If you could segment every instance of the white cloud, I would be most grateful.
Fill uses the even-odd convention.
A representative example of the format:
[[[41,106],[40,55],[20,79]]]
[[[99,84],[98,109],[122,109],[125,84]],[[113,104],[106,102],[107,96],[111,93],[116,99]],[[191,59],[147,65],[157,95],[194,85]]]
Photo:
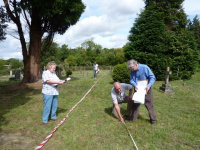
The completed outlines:
[[[70,45],[68,46],[73,48],[79,46],[83,42],[93,37],[95,42],[100,44],[104,47],[109,47],[107,48],[116,47],[121,47],[126,44],[128,35],[131,28],[133,24],[134,20],[143,8],[144,4],[143,0],[128,0],[124,1],[118,0],[82,0],[86,5],[86,11],[82,16],[80,21],[74,26],[69,28],[69,30],[61,37],[65,38],[65,44]],[[194,0],[194,5],[190,10],[194,10],[199,8],[195,4],[198,1]],[[189,0],[186,0],[186,7],[187,11],[189,10],[188,8]]]
[[[142,7],[143,9],[144,3],[142,0],[127,0],[123,1],[119,0],[102,0],[102,5],[101,5],[103,12],[109,15],[110,16],[124,16],[131,15],[135,13],[138,13],[139,12]]]
[[[22,52],[16,52],[10,53],[10,51],[8,56],[8,53],[7,53],[3,52],[5,53],[0,54],[5,56],[1,57],[0,58],[6,60],[11,58],[15,58],[20,60],[24,60],[22,58]]]
[[[108,21],[106,16],[98,16],[100,17],[94,16],[90,16],[92,17],[85,18],[79,22],[78,21],[77,25],[73,26],[71,30],[69,30],[69,33],[72,35],[81,37],[87,36],[85,37],[92,35],[92,34],[96,34],[101,33],[107,30],[110,30],[111,27],[108,25],[107,21]]]
[[[22,53],[21,48],[20,41],[10,36],[7,36],[7,39],[3,42],[1,42],[0,51],[0,58],[3,59],[15,58],[22,59]]]
[[[122,3],[121,1],[117,0],[112,0],[108,1],[104,0],[100,1],[101,0],[94,0],[90,2],[88,1],[90,0],[85,0],[83,1],[86,5],[86,10],[84,14],[82,16],[80,21],[75,25],[69,28],[68,30],[62,37],[62,40],[58,40],[60,36],[56,36],[56,42],[61,41],[65,41],[65,44],[69,45],[69,47],[74,47],[72,48],[79,46],[83,42],[93,37],[95,42],[100,43],[103,47],[107,47],[111,48],[112,46],[117,47],[123,46],[127,41],[127,36],[131,27],[135,17],[136,17],[136,13],[139,13],[141,8],[142,9],[144,4],[142,0],[128,0]],[[108,42],[114,37],[118,37],[119,41],[123,41],[123,45],[122,42],[116,42],[115,44],[112,42]],[[125,40],[121,40],[120,37],[124,37]],[[63,40],[64,37],[65,40]]]
[[[123,27],[124,24],[128,24],[127,23],[126,19],[125,21],[119,18],[118,20],[113,20],[104,15],[105,16],[90,16],[92,17],[85,18],[80,21],[74,26],[69,29],[66,33],[69,37],[74,37],[72,36],[79,37],[86,37],[97,34],[104,34],[108,35],[108,33],[110,34]]]
[[[112,48],[116,48],[121,47],[126,44],[128,35],[131,28],[135,19],[140,12],[144,8],[144,4],[143,0],[127,0],[123,1],[119,0],[82,0],[86,7],[85,11],[76,25],[72,26],[68,29],[64,35],[56,35],[54,41],[61,45],[65,44],[72,48],[80,46],[84,41],[89,39],[94,38],[94,42],[99,44],[103,47]],[[7,40],[0,43],[0,58],[7,58],[9,57],[22,58],[21,53],[21,49],[20,42],[12,37],[8,36]],[[190,17],[200,13],[200,0],[185,0],[183,4],[185,11]]]

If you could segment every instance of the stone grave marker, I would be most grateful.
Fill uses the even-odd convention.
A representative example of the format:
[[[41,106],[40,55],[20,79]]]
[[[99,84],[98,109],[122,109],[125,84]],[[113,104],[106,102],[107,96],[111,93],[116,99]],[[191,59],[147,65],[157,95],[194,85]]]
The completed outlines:
[[[166,71],[165,75],[166,73],[165,78],[165,83],[161,85],[163,86],[159,88],[161,89],[160,90],[164,91],[165,93],[173,95],[174,93],[170,84],[169,83],[169,77],[171,73],[170,68],[171,67],[167,67]]]

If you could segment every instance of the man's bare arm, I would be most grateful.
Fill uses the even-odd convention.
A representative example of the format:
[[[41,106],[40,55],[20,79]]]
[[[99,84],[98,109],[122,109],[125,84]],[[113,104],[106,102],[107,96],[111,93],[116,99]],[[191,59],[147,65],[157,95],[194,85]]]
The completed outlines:
[[[119,117],[120,122],[124,123],[124,120],[121,114],[119,105],[118,104],[114,104],[114,106]]]

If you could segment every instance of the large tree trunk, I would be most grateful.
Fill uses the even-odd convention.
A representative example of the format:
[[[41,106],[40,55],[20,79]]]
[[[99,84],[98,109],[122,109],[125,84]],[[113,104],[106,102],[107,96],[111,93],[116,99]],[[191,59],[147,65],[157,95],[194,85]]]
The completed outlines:
[[[29,65],[28,60],[29,60],[27,55],[26,59],[24,59],[26,57],[23,56],[24,70],[23,71],[23,78],[22,83],[28,83],[29,67],[29,66],[28,63]]]
[[[41,49],[41,45],[42,33],[41,22],[40,18],[36,15],[34,14],[37,14],[33,12],[31,23],[30,32],[30,42],[28,55],[26,61],[24,61],[24,75],[23,82],[30,82],[28,83],[37,82],[39,79],[40,63]]]
[[[41,38],[40,33],[37,32],[39,31],[33,31],[30,42],[29,55],[29,82],[35,82],[39,80],[39,76],[40,64],[41,46]]]

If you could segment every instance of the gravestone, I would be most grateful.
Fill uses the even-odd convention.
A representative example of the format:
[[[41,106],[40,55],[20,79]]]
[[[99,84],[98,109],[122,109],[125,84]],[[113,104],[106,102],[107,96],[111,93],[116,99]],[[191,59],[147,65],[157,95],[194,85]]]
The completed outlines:
[[[11,69],[10,72],[10,77],[12,77],[13,73]]]
[[[17,72],[15,74],[15,80],[20,80],[21,78],[21,70],[17,70]]]
[[[166,71],[165,80],[165,84],[162,84],[162,87],[160,87],[160,90],[164,91],[165,93],[173,95],[174,93],[170,84],[169,83],[169,77],[171,73],[170,68],[171,67],[167,67]]]
[[[41,67],[39,70],[39,79],[43,79],[42,78],[43,69]]]

